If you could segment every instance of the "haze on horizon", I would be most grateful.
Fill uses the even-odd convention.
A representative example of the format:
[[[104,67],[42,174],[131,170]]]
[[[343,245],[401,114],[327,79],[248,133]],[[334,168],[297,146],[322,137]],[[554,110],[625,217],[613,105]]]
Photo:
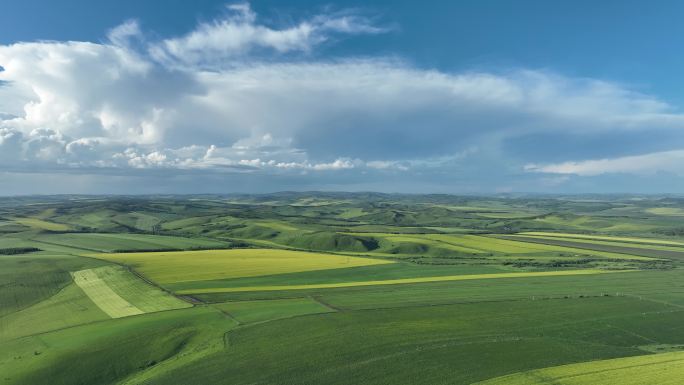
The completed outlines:
[[[29,0],[21,2],[6,1],[0,16],[0,195],[68,193],[116,194],[253,192],[324,190],[442,193],[544,192],[549,193],[684,193],[684,89],[681,15],[684,4],[674,1],[647,2],[641,1],[474,1],[417,3],[410,1],[262,1],[251,3],[207,1],[199,5],[176,0],[162,3],[126,1],[96,3],[80,0],[53,2]]]

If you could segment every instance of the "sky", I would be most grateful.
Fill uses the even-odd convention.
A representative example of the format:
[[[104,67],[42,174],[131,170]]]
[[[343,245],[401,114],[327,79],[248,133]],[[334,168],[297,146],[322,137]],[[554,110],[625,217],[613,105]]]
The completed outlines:
[[[164,1],[0,0],[0,195],[71,193],[94,194],[215,193],[326,190],[472,194],[522,192],[557,193],[684,193],[684,52],[682,48],[684,3],[678,1],[496,0],[426,1],[264,1],[242,2],[168,0]]]

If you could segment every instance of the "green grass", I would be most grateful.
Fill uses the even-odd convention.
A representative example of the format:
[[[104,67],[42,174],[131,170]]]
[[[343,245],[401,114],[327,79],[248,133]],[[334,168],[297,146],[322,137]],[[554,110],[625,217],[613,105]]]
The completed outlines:
[[[244,301],[219,303],[211,305],[228,314],[241,323],[246,324],[268,321],[310,314],[328,313],[334,310],[310,298],[295,298],[291,299],[264,300],[254,301]]]
[[[20,337],[79,325],[109,318],[76,284],[70,284],[51,297],[32,306],[0,318],[0,341],[13,339]]]
[[[33,253],[29,255],[0,255],[0,317],[27,308],[53,296],[72,282],[70,272],[105,265],[102,261],[65,255],[55,255],[48,253]]]
[[[464,246],[456,242],[449,242],[449,236],[429,235],[415,234],[417,235],[399,235],[383,233],[349,233],[352,235],[363,235],[378,238],[385,242],[382,246],[381,250],[375,251],[386,254],[421,253],[431,253],[430,248],[442,249],[448,252],[449,251],[461,253],[482,253],[484,251]]]
[[[485,379],[536,368],[642,354],[634,345],[643,344],[645,340],[684,341],[684,331],[680,322],[684,309],[630,298],[601,297],[539,301],[500,302],[329,313],[274,321],[236,329],[228,333],[230,348],[187,367],[172,371],[152,380],[150,384],[175,384],[198,383],[226,384],[243,383],[276,384],[435,384],[443,383],[466,384]]]
[[[347,219],[348,219],[364,215],[366,212],[361,208],[350,208],[345,210],[337,216],[340,218]]]
[[[284,273],[354,267],[392,263],[392,261],[336,255],[330,254],[270,249],[236,249],[232,250],[217,250],[173,252],[99,254],[95,257],[121,263],[127,264],[154,281],[163,285],[173,283],[268,275]]]
[[[478,385],[592,385],[596,384],[617,385],[668,384],[674,385],[681,384],[684,373],[684,351],[651,355],[604,360],[547,368],[514,374],[478,383]]]
[[[206,307],[147,314],[140,316],[109,320],[56,331],[36,336],[22,338],[0,344],[0,383],[21,385],[30,384],[70,385],[77,384],[100,385],[117,383],[130,384],[143,384],[147,378],[160,375],[221,351],[224,347],[223,333],[238,325],[219,311]]]
[[[6,340],[89,323],[100,320],[125,316],[188,307],[192,306],[144,282],[119,266],[104,266],[73,272],[76,282],[53,282],[55,291],[52,295],[34,299],[30,305],[19,307],[0,317],[0,340]],[[38,287],[33,287],[37,292]]]

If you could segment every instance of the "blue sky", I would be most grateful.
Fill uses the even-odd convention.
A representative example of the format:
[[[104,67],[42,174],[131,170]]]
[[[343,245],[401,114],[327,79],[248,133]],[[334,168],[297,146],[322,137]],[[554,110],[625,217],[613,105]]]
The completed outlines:
[[[261,192],[285,190],[360,190],[465,193],[527,192],[583,193],[587,192],[684,193],[684,95],[684,77],[678,76],[684,66],[682,4],[674,1],[433,1],[358,1],[354,2],[260,1],[245,3],[210,1],[29,1],[3,2],[0,17],[0,138],[0,194]]]

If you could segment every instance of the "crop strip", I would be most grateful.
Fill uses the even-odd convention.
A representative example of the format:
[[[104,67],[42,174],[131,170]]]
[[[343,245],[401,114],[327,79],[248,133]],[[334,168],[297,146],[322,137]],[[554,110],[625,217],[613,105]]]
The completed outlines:
[[[577,270],[507,273],[483,274],[461,275],[426,277],[410,278],[387,280],[366,281],[323,284],[289,285],[260,286],[244,287],[218,288],[206,288],[179,290],[176,294],[197,294],[210,293],[233,292],[267,291],[290,290],[313,289],[338,288],[364,286],[386,285],[420,283],[490,279],[535,277],[554,276],[587,275],[613,273],[634,271],[636,270],[612,270],[583,269]]]
[[[120,296],[109,287],[106,282],[101,279],[93,269],[88,269],[72,273],[74,281],[93,302],[104,312],[112,318],[118,318],[140,314],[145,313],[130,303]]]

